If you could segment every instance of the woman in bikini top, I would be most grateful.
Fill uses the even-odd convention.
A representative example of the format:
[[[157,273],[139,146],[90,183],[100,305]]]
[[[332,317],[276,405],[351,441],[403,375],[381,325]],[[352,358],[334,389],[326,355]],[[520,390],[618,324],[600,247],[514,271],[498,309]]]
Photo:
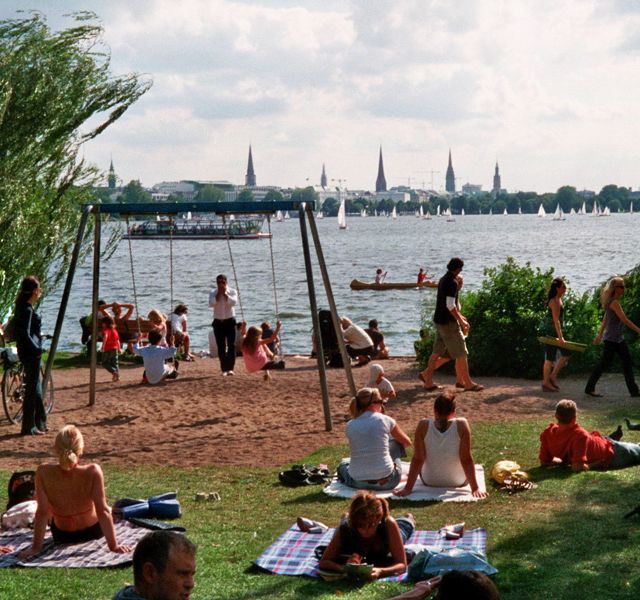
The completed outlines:
[[[98,464],[79,465],[79,461],[84,445],[82,434],[75,426],[69,425],[62,428],[56,438],[54,448],[59,464],[44,464],[39,466],[36,473],[36,495],[38,503],[34,525],[34,533],[32,546],[21,553],[21,559],[37,554],[42,550],[46,526],[49,522],[54,541],[62,543],[77,543],[105,537],[110,550],[119,553],[126,553],[132,550],[127,546],[118,544],[110,509],[105,496],[103,472]]]

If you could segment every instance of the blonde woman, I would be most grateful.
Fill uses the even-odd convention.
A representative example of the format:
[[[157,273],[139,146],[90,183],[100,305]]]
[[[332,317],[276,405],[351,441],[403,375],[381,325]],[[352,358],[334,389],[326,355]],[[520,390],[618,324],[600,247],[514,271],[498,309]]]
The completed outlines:
[[[632,360],[624,336],[625,326],[640,334],[640,328],[627,318],[619,302],[625,291],[625,283],[623,277],[614,277],[606,284],[601,293],[601,304],[604,310],[604,315],[600,329],[594,340],[594,344],[604,343],[602,358],[600,363],[592,373],[586,385],[585,393],[596,398],[603,395],[594,390],[601,375],[610,368],[615,354],[619,354],[622,364],[625,381],[631,397],[640,397],[639,388],[634,378]]]
[[[166,316],[157,309],[154,308],[149,311],[148,315],[148,319],[150,322],[153,329],[158,331],[161,335],[161,341],[157,345],[163,347],[167,347],[168,345],[166,337],[167,335],[167,331]]]
[[[103,472],[98,464],[79,465],[84,447],[83,436],[75,425],[67,425],[60,430],[55,439],[54,451],[58,459],[58,464],[44,464],[39,466],[36,473],[36,495],[38,503],[35,520],[32,546],[21,553],[19,558],[24,559],[36,554],[42,550],[46,527],[49,522],[54,541],[58,543],[80,543],[105,536],[110,551],[118,553],[128,553],[132,549],[125,545],[118,545],[110,508],[106,501]]]

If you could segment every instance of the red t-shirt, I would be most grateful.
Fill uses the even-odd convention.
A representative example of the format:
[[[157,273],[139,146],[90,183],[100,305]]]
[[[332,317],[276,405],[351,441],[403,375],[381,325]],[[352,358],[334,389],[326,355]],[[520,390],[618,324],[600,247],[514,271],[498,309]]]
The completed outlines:
[[[542,464],[551,464],[554,458],[560,458],[563,463],[571,464],[580,463],[601,463],[603,467],[609,465],[614,453],[612,442],[596,431],[590,433],[576,423],[567,425],[555,424],[549,425],[540,436],[541,444],[539,458]]]
[[[106,328],[102,330],[102,338],[103,340],[102,351],[115,350],[120,350],[120,341],[118,331],[114,328]]]

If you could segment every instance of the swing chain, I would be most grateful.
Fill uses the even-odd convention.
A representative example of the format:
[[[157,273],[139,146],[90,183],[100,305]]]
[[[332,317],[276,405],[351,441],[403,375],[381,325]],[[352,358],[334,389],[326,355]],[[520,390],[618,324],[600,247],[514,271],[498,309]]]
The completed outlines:
[[[125,217],[128,245],[130,264],[130,269],[132,281],[136,319],[138,334],[142,333],[141,332],[139,311],[138,308],[138,301],[136,284],[132,246],[129,222],[129,217],[127,214]]]
[[[170,245],[169,249],[170,259],[170,310],[174,311],[173,310],[174,304],[174,283],[173,260],[173,228],[174,226],[173,215],[170,215],[170,221],[169,236]]]
[[[229,229],[226,224],[226,215],[222,215],[223,226],[225,230],[229,256],[236,288],[236,291],[238,299],[238,305],[240,309],[241,317],[242,321],[245,321],[243,306],[241,301],[241,297],[240,290],[237,277],[235,265],[230,242]]]

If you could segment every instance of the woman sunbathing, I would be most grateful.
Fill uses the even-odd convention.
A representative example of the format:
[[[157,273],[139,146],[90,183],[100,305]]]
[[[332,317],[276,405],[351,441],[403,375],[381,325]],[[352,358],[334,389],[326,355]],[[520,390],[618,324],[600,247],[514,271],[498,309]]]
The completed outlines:
[[[479,490],[475,472],[474,460],[471,454],[471,431],[466,418],[455,418],[456,405],[454,392],[443,392],[434,401],[434,419],[424,419],[420,421],[415,432],[414,445],[414,452],[407,481],[404,488],[394,493],[398,496],[406,496],[412,493],[418,474],[425,485],[437,487],[461,487],[468,484],[474,497],[483,498],[488,494]]]
[[[376,496],[373,492],[360,491],[353,499],[346,517],[337,528],[331,541],[325,550],[319,563],[319,569],[340,572],[345,572],[345,564],[373,564],[373,569],[362,577],[372,580],[404,573],[408,564],[404,544],[416,528],[411,514],[395,519],[390,515],[387,500]]]
[[[346,425],[346,432],[350,447],[350,460],[342,462],[338,467],[337,472],[339,480],[351,487],[360,489],[389,490],[393,489],[399,484],[401,476],[401,458],[404,454],[404,449],[411,445],[410,439],[397,424],[395,420],[384,413],[384,401],[376,388],[362,388],[351,402],[350,411],[354,418]]]
[[[54,450],[58,458],[58,464],[44,464],[39,466],[36,473],[36,496],[38,502],[34,526],[32,547],[21,552],[20,559],[25,559],[42,551],[46,526],[50,521],[50,528],[54,541],[58,543],[79,543],[105,537],[110,551],[118,553],[127,553],[131,551],[130,547],[118,544],[115,532],[110,508],[107,503],[105,495],[103,472],[97,464],[80,465],[79,461],[84,445],[82,434],[74,425],[67,425],[60,430],[56,437]]]

